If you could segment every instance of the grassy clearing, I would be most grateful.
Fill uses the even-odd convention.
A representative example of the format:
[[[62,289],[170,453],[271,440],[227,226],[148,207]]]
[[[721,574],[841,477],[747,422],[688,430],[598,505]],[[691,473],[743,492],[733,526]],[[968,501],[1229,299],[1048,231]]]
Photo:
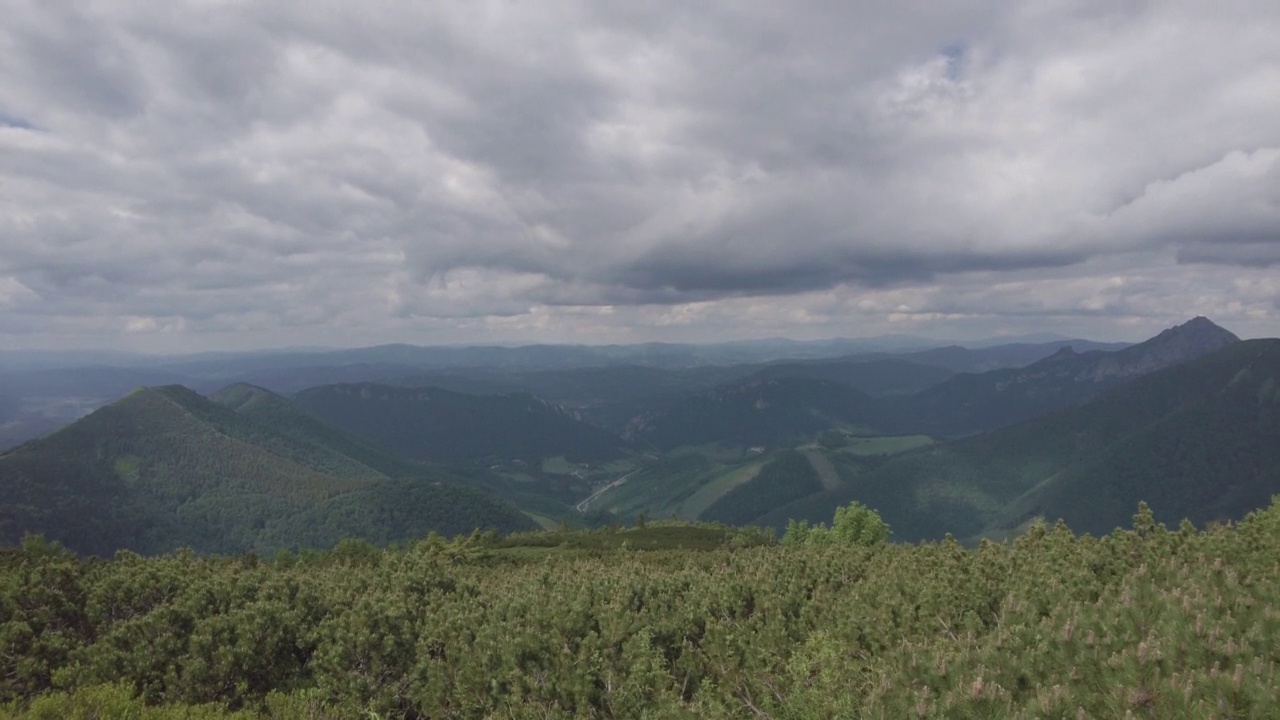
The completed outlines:
[[[858,456],[881,455],[891,455],[926,446],[934,443],[933,439],[924,435],[914,435],[910,436],[893,436],[858,438],[851,438],[849,444],[838,451]]]
[[[816,449],[807,449],[802,452],[809,463],[813,468],[822,484],[824,490],[832,490],[837,488],[842,484],[836,469],[827,455]]]
[[[740,485],[747,482],[757,476],[764,464],[762,460],[741,466],[732,468],[702,486],[678,507],[676,512],[677,516],[692,519],[697,518],[708,507],[721,497]]]
[[[560,527],[560,522],[552,517],[539,513],[528,510],[523,510],[524,514],[529,517],[545,530],[554,530]]]
[[[541,462],[541,469],[543,473],[549,474],[564,475],[569,474],[578,469],[577,465],[570,463],[563,455],[554,457],[544,458]]]

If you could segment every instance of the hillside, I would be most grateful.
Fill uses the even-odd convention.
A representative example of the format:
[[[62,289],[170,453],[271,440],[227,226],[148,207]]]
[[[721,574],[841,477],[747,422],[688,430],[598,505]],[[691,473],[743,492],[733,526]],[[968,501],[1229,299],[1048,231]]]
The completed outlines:
[[[845,359],[779,363],[768,366],[758,371],[754,376],[764,379],[805,378],[840,383],[872,396],[893,396],[913,394],[943,382],[954,376],[956,372],[943,368],[914,362],[900,358],[881,358],[877,359]]]
[[[455,462],[494,459],[536,460],[560,455],[575,461],[598,461],[622,457],[629,449],[620,437],[585,423],[561,407],[526,394],[487,396],[470,395],[431,387],[407,388],[370,383],[329,385],[306,390],[293,397],[299,407],[328,424],[412,458],[437,462]]]
[[[919,393],[904,404],[903,409],[914,421],[914,430],[938,436],[960,436],[1001,428],[1080,403],[1104,391],[1151,372],[1197,359],[1239,341],[1235,335],[1201,317],[1167,330],[1147,341],[1112,352],[1097,350],[1079,353],[1067,345],[1049,357],[1022,368],[996,370],[980,374],[961,374]]]
[[[844,428],[865,434],[891,434],[900,423],[888,404],[841,383],[800,377],[756,378],[721,386],[707,392],[683,399],[666,409],[636,417],[630,427],[627,435],[664,451],[681,446],[715,443],[727,446],[767,446],[799,443],[827,429]]]
[[[405,478],[420,477],[428,471],[428,466],[392,452],[327,424],[307,413],[290,400],[263,388],[241,383],[223,389],[210,395],[209,399],[235,412],[239,417],[253,421],[256,425],[270,427],[275,434],[304,446],[316,448],[324,453],[331,453],[348,461],[354,461],[384,476],[392,478]]]
[[[819,521],[831,516],[834,508],[856,499],[880,511],[901,540],[1007,532],[1033,516],[1065,520],[1076,530],[1103,534],[1123,522],[1140,500],[1148,502],[1160,521],[1175,523],[1185,517],[1199,523],[1240,517],[1280,491],[1280,340],[1257,340],[1234,343],[1197,361],[1155,372],[1109,391],[1086,404],[985,435],[976,436],[901,455],[839,489],[814,495],[780,508],[760,520],[780,527],[789,518]]]
[[[463,521],[514,529],[531,525],[516,509],[471,489],[426,483],[396,483],[377,470],[322,444],[286,434],[246,418],[181,386],[140,389],[51,435],[0,455],[0,492],[7,500],[0,508],[0,544],[15,544],[25,532],[38,532],[81,552],[108,555],[121,548],[157,553],[185,545],[204,552],[232,552],[335,542],[346,535],[363,535],[382,541],[420,536],[429,531],[466,532],[476,526]]]
[[[487,368],[459,369],[417,374],[393,380],[387,384],[408,387],[434,387],[472,395],[496,395],[527,393],[572,410],[585,421],[615,433],[622,433],[631,419],[640,414],[657,410],[688,395],[704,392],[718,385],[739,379],[758,369],[756,365],[711,366],[680,368],[663,368],[624,364],[570,369],[530,370],[508,370]]]

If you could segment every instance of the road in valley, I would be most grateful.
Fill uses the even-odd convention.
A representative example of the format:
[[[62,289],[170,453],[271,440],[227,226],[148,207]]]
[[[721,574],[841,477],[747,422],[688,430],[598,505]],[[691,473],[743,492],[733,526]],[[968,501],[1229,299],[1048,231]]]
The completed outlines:
[[[590,496],[576,505],[577,512],[584,512],[589,505],[589,503],[605,492],[624,483],[630,476],[635,474],[639,469],[630,472],[625,475],[618,478],[595,492]]]

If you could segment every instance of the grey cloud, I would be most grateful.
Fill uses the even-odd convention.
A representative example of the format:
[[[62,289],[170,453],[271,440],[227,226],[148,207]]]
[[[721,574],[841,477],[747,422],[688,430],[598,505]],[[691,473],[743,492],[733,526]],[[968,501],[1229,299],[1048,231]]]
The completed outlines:
[[[583,308],[637,307],[621,322],[659,322],[685,304],[741,310],[758,297],[836,322],[850,307],[814,299],[825,292],[864,297],[868,313],[912,315],[1143,314],[1173,287],[1096,289],[1097,272],[1138,279],[1135,255],[1260,273],[1280,260],[1280,86],[1276,85],[1280,15],[1271,3],[1230,3],[1227,8],[1085,2],[1019,7],[968,0],[955,3],[815,3],[802,9],[770,3],[557,6],[452,4],[336,6],[304,12],[288,4],[248,3],[223,8],[176,2],[161,11],[106,1],[83,7],[19,2],[0,33],[7,71],[0,81],[0,275],[41,298],[12,301],[18,311],[79,328],[76,318],[177,317],[190,332],[286,326],[407,328],[431,318],[461,329],[466,318],[550,322]],[[1025,278],[1048,272],[1061,291],[1043,303],[965,289],[968,277]],[[951,287],[955,300],[919,302],[889,302],[901,293]],[[1222,275],[1202,293],[1225,307]],[[719,333],[733,321],[708,309],[705,317]],[[1271,305],[1251,290],[1248,309]]]

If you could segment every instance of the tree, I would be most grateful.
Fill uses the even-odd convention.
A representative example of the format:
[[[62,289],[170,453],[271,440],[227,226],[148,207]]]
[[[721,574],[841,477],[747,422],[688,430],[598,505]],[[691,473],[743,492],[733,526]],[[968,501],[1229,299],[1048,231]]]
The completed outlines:
[[[810,526],[806,520],[798,522],[793,520],[789,523],[783,538],[783,544],[833,544],[859,546],[870,546],[888,541],[891,531],[890,526],[884,522],[877,512],[855,501],[846,506],[837,508],[833,521],[832,527],[828,528],[825,524]]]

